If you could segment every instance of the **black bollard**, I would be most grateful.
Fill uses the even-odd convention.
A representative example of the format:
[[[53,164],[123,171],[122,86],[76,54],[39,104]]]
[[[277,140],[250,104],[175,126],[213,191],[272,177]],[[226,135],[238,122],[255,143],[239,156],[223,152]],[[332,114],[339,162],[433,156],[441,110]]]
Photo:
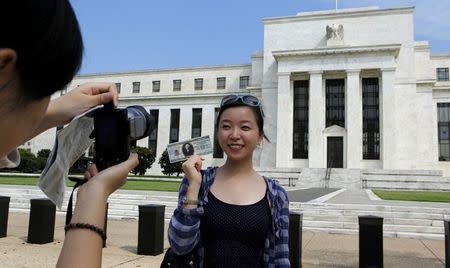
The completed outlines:
[[[107,229],[108,213],[109,204],[107,201],[106,205],[105,218],[104,225],[104,229],[106,235],[107,233]],[[107,247],[106,246],[106,240],[104,240],[103,243],[103,248]]]
[[[302,213],[290,212],[289,217],[289,258],[291,266],[296,268],[302,266]]]
[[[150,205],[140,205],[139,208],[138,238],[138,246],[137,253],[140,255],[151,255],[155,256],[163,253],[164,239],[164,217],[165,205]]]
[[[446,219],[448,220],[444,220],[445,238],[445,258],[446,268],[450,268],[450,219]]]
[[[383,218],[375,216],[359,216],[359,268],[383,268]]]
[[[54,203],[48,199],[44,198],[39,199],[30,199],[30,214],[28,230],[28,235],[27,242],[34,244],[41,244],[53,242],[54,238],[55,217],[56,211],[56,207]]]
[[[2,237],[6,237],[7,235],[8,217],[9,209],[10,197],[6,196],[0,196],[0,238]]]

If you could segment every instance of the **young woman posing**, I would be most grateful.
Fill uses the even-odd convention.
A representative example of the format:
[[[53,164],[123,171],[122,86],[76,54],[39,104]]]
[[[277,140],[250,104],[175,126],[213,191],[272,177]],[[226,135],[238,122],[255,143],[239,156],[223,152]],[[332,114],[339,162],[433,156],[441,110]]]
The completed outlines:
[[[205,170],[201,170],[203,158],[194,154],[182,165],[185,175],[180,188],[178,205],[171,219],[169,227],[169,241],[174,252],[182,256],[195,248],[198,259],[197,267],[290,267],[288,249],[289,205],[287,193],[275,180],[261,176],[254,170],[252,162],[253,152],[265,137],[263,129],[264,122],[260,100],[252,95],[227,95],[222,100],[217,120],[218,138],[220,146],[227,156],[226,163],[220,167],[210,167]]]

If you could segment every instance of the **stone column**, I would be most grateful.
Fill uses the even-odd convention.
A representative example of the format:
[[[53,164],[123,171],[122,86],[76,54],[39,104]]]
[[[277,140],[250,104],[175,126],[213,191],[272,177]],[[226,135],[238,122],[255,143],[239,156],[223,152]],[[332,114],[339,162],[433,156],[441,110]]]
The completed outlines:
[[[157,153],[158,151],[161,155],[166,148],[168,143],[169,143],[170,123],[171,114],[170,113],[170,109],[168,106],[164,106],[159,109],[159,123],[158,127],[157,144]],[[160,155],[159,156],[158,154],[157,159],[159,159]]]
[[[289,124],[293,124],[292,120],[288,120],[288,118],[292,117],[292,102],[291,98],[290,77],[290,72],[284,73],[278,73],[278,79],[277,110],[277,135],[276,158],[276,167],[286,167],[289,160],[292,156],[292,147],[292,133],[289,133],[289,129],[293,128]],[[291,148],[290,150],[287,148]]]
[[[380,119],[381,123],[381,136],[380,157],[383,162],[383,169],[393,169],[396,165],[395,161],[396,157],[396,128],[395,103],[395,90],[394,86],[395,78],[395,68],[385,68],[381,70],[382,72],[382,84],[380,102],[381,100],[381,115],[382,115]]]
[[[179,133],[179,141],[182,141],[191,139],[192,125],[192,108],[194,107],[188,106],[181,106],[180,108],[180,112]]]
[[[323,84],[322,77],[322,71],[315,71],[310,73],[309,105],[309,142],[308,146],[309,166],[311,168],[325,168],[324,156],[324,152],[323,135],[322,131],[325,129],[325,97]]]
[[[347,154],[347,168],[360,168],[360,162],[362,158],[362,90],[360,86],[360,70],[347,70],[346,105],[345,109],[346,113],[345,119],[347,134],[347,146],[346,150]]]

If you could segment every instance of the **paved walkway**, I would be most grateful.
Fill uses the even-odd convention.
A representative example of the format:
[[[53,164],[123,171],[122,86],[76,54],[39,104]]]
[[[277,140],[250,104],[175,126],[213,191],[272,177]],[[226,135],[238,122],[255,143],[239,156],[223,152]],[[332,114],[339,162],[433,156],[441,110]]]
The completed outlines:
[[[54,267],[57,261],[64,237],[63,229],[64,217],[58,214],[55,226],[55,241],[44,245],[35,245],[26,243],[29,216],[27,213],[9,212],[8,236],[0,239],[0,267],[29,267],[33,268]],[[332,234],[319,232],[303,231],[303,267],[358,267],[359,257],[358,243],[359,239],[358,235]],[[103,267],[159,267],[163,254],[156,256],[142,256],[136,254],[137,246],[138,222],[132,218],[125,220],[108,220],[108,236],[107,247],[103,252]],[[445,255],[444,240],[427,240],[384,237],[384,261],[385,267],[403,267],[407,268],[422,267],[444,267]],[[448,207],[449,203],[386,201],[371,200],[365,190],[341,190],[337,191],[327,190],[312,190],[307,199],[301,201],[312,201],[321,196],[321,201],[327,203],[354,204],[376,204],[433,207]],[[145,192],[146,195],[163,194],[160,192]],[[165,249],[170,245],[165,239]],[[171,196],[176,196],[177,193],[166,193]],[[123,191],[124,194],[132,191]]]
[[[64,217],[57,215],[54,242],[42,245],[26,244],[28,225],[28,213],[9,213],[8,237],[0,238],[0,267],[28,267],[32,268],[55,267],[64,237],[63,231]],[[358,267],[358,235],[350,235],[319,233],[304,231],[302,241],[303,267]],[[136,254],[137,246],[138,222],[134,220],[108,220],[108,236],[107,247],[103,252],[103,267],[159,267],[163,254],[156,256],[142,256]],[[425,240],[394,238],[384,238],[384,261],[385,267],[403,267],[407,268],[422,267],[426,268],[444,267],[445,256],[444,247],[444,241],[434,240]],[[167,240],[165,240],[164,248],[169,246]]]

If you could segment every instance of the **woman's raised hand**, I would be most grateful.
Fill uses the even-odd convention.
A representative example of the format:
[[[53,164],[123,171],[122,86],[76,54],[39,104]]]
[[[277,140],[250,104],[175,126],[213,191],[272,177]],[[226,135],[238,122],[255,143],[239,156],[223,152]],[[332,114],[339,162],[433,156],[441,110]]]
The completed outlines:
[[[195,184],[196,186],[200,186],[201,184],[202,177],[200,172],[204,158],[204,157],[197,155],[193,155],[187,159],[182,165],[182,170],[183,168],[184,173],[189,181],[189,185],[191,185]]]

